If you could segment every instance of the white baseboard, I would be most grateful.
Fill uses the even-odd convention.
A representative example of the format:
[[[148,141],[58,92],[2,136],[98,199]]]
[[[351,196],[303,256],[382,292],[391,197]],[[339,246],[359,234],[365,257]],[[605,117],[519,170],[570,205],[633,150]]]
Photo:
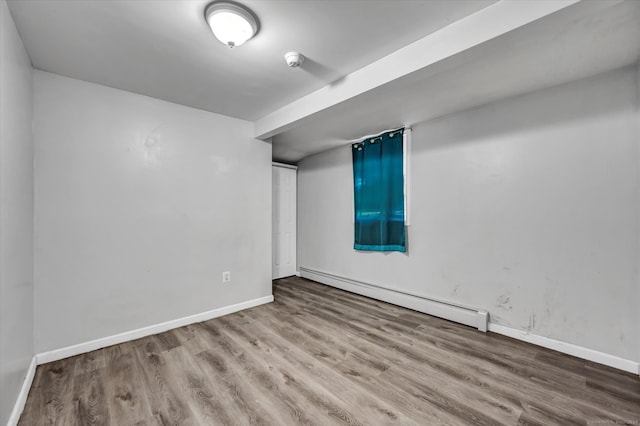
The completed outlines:
[[[635,374],[640,374],[640,363],[576,345],[519,330],[490,322],[488,328],[489,331],[507,336],[512,338],[530,343],[570,355],[583,359],[591,361]]]
[[[195,323],[205,321],[257,306],[267,303],[273,302],[273,295],[263,297],[201,313],[165,322],[130,331],[82,343],[46,352],[37,354],[36,359],[38,365],[62,359],[125,342],[160,333],[176,328]]]
[[[37,361],[36,356],[33,356],[30,364],[26,372],[26,375],[10,416],[8,421],[7,426],[16,426],[24,409],[27,399],[35,374],[37,365]]]
[[[34,355],[29,367],[21,389],[8,422],[7,426],[16,426],[24,409],[24,407],[34,378],[37,365],[55,361],[117,344],[160,333],[176,328],[195,323],[205,321],[264,304],[274,301],[273,295],[263,297],[181,318],[110,336]]]
[[[304,267],[300,267],[301,276],[327,285],[425,313],[474,327],[482,331],[488,331],[500,334],[583,359],[591,361],[635,374],[640,374],[640,363],[587,348],[519,330],[490,322],[487,323],[487,311],[456,305],[449,302],[433,299],[371,284]],[[482,330],[481,324],[484,323],[486,328]]]
[[[481,331],[487,331],[487,312],[478,309],[455,304],[449,302],[390,288],[363,282],[308,268],[300,267],[301,276],[327,285],[411,309],[434,316],[439,317],[476,328]]]

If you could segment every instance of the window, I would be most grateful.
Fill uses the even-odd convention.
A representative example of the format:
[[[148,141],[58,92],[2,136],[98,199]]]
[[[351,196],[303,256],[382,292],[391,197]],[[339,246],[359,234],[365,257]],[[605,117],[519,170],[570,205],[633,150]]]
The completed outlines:
[[[404,144],[403,140],[404,128],[365,139],[361,142],[352,145],[354,188],[354,249],[376,251],[406,251],[404,164]]]

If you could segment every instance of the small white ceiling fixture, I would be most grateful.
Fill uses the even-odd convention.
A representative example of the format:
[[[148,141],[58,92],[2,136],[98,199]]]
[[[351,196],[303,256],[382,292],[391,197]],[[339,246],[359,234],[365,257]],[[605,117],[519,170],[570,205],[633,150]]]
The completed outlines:
[[[232,48],[243,44],[254,36],[258,30],[258,21],[254,14],[246,7],[238,3],[226,1],[215,1],[207,6],[205,10],[205,18],[214,34],[218,40]]]
[[[298,67],[303,63],[304,59],[305,59],[303,55],[297,52],[289,52],[284,55],[286,62],[289,67],[294,68]]]

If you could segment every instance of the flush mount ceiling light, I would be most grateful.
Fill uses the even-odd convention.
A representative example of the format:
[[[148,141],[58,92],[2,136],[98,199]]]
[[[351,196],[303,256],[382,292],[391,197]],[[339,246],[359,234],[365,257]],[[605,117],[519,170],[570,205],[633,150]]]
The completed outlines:
[[[255,35],[258,30],[258,20],[249,9],[237,3],[225,1],[215,1],[207,6],[205,10],[205,18],[217,39],[223,43],[231,47],[240,46]]]

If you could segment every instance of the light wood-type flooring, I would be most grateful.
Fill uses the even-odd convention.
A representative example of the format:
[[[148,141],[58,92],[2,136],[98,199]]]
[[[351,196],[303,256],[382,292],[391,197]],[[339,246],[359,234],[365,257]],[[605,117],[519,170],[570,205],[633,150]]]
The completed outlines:
[[[364,425],[514,425],[518,424],[569,425],[640,424],[640,382],[639,377],[491,333],[485,334],[470,328],[294,277],[274,282],[275,302],[216,319],[39,366],[19,425],[299,425],[359,424]]]

